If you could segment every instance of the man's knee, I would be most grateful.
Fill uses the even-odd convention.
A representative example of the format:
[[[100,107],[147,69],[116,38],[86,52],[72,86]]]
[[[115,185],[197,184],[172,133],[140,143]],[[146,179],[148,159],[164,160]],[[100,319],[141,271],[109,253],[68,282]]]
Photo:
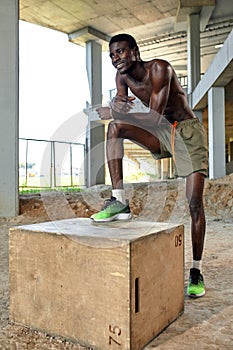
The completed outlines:
[[[122,125],[121,121],[115,120],[111,121],[108,125],[108,129],[107,132],[108,139],[120,137],[121,135]]]
[[[200,216],[200,215],[203,211],[203,201],[201,200],[191,199],[191,201],[189,203],[189,210],[192,217],[196,218]]]

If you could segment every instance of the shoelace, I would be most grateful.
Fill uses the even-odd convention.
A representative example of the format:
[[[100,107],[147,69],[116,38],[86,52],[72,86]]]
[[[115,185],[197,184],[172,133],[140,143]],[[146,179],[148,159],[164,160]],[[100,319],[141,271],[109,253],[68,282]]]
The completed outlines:
[[[116,198],[112,196],[111,197],[111,198],[104,201],[104,205],[102,209],[102,210],[106,209],[109,205],[113,204],[113,202],[116,202]]]
[[[198,281],[202,281],[202,279],[200,275],[201,274],[196,273],[192,273],[194,274],[191,274],[190,279],[191,279],[191,283],[196,285],[200,282]]]

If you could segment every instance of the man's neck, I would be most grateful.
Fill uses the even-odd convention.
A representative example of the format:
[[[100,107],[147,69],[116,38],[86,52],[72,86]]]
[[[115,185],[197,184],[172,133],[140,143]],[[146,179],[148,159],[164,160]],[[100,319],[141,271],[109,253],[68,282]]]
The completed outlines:
[[[146,70],[144,66],[144,62],[142,61],[138,62],[137,60],[132,68],[127,74],[127,77],[131,80],[135,82],[139,82],[139,83],[143,82],[143,81],[146,76]]]

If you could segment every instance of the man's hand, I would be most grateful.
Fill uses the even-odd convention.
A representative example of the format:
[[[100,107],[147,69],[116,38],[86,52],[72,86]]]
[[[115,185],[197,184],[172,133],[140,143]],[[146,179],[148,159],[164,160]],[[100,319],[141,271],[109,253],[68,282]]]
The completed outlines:
[[[116,95],[112,100],[110,104],[111,108],[114,112],[119,113],[127,114],[132,108],[134,104],[133,102],[135,99],[135,97],[123,96]]]
[[[100,119],[105,120],[113,119],[112,118],[110,111],[110,108],[108,107],[99,107],[97,108],[96,109],[96,110],[100,118]]]

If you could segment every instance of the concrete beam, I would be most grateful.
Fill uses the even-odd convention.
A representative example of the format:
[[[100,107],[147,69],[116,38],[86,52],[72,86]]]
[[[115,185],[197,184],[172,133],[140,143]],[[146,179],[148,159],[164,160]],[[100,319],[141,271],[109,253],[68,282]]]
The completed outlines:
[[[110,36],[92,27],[88,26],[68,34],[69,41],[82,46],[85,46],[85,43],[89,41],[95,41],[99,43],[103,46],[104,46],[108,47],[108,43],[110,40]]]
[[[193,92],[191,96],[192,108],[195,109],[203,109],[207,106],[208,102],[208,95],[207,97],[208,92],[211,87],[220,86],[225,86],[232,80],[233,62],[233,29],[225,41],[223,46],[216,55],[205,74],[200,81]]]
[[[200,31],[204,31],[209,22],[209,20],[211,16],[215,6],[203,6],[200,14]]]
[[[207,6],[207,7],[212,6],[214,7],[215,5],[215,0],[180,0],[178,6],[176,16],[176,22],[180,22],[185,21],[185,20],[188,15],[195,14],[200,14],[202,10],[202,7]]]

